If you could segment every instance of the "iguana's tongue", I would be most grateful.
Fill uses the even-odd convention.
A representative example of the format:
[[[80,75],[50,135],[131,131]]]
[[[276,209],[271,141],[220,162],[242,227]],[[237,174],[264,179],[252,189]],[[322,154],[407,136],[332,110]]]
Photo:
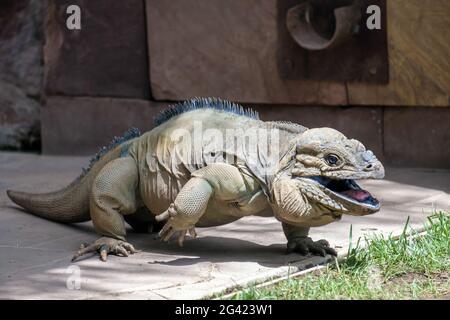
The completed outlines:
[[[368,199],[371,195],[370,193],[364,190],[355,190],[352,189],[341,192],[341,193],[346,195],[360,202],[362,202]]]

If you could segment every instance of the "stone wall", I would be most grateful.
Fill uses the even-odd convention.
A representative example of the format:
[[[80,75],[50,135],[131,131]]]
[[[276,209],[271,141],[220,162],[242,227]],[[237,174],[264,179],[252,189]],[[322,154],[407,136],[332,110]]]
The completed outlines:
[[[1,0],[0,5],[0,124],[0,148],[21,149],[39,149],[40,137],[40,128],[39,117],[42,94],[43,72],[43,55],[44,31],[43,24],[46,6],[46,1],[38,0]]]
[[[171,102],[164,100],[170,88],[152,72],[151,61],[155,66],[155,52],[165,49],[179,50],[179,43],[171,43],[166,39],[162,48],[155,39],[163,39],[166,35],[153,36],[153,43],[148,42],[149,34],[163,31],[154,20],[165,11],[151,13],[153,0],[112,1],[108,0],[50,0],[46,1],[32,0],[4,0],[0,4],[0,33],[0,145],[16,148],[36,147],[39,140],[39,119],[42,127],[42,152],[47,154],[88,155],[95,152],[115,135],[119,135],[133,125],[143,130],[152,129],[152,118]],[[245,104],[256,109],[264,120],[287,120],[297,122],[309,127],[333,127],[352,137],[360,140],[389,165],[450,168],[450,129],[450,108],[428,107],[394,107],[381,104],[370,106],[339,105],[325,106],[326,101],[309,99],[302,104]],[[68,4],[78,4],[82,9],[82,30],[67,30],[65,22]],[[212,58],[203,53],[201,59],[191,55],[184,57],[184,61],[194,59],[198,69],[209,64],[225,64],[225,60]],[[331,85],[307,89],[311,97],[324,95],[331,97],[339,93]],[[198,81],[193,68],[189,82],[208,89],[213,81]],[[181,71],[165,68],[165,74],[170,81],[183,77]],[[205,39],[200,36],[184,43],[195,47],[195,39]],[[160,54],[159,59],[171,59],[169,54]],[[377,90],[367,89],[367,95],[376,94]],[[246,91],[247,86],[243,85],[235,90]],[[256,65],[253,69],[260,70],[265,65]],[[293,87],[297,94],[306,92]],[[210,32],[200,27],[196,32]],[[207,75],[218,78],[221,73]]]
[[[108,97],[141,99],[146,100],[150,98],[150,88],[148,70],[148,57],[146,37],[146,28],[144,4],[143,0],[112,1],[108,0],[50,0],[47,14],[45,56],[46,76],[45,89],[48,96],[60,95],[71,96]],[[67,7],[73,4],[78,5],[81,9],[81,30],[70,30],[66,27]]]

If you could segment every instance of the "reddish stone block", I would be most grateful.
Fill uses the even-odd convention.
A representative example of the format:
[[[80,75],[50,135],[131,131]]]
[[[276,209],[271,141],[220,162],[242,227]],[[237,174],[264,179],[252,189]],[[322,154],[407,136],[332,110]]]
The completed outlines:
[[[279,74],[277,58],[277,24],[284,21],[277,21],[277,8],[275,0],[262,1],[258,0],[198,0],[194,1],[176,0],[165,1],[155,0],[146,0],[150,64],[151,86],[154,98],[158,100],[182,100],[196,96],[214,96],[240,102],[258,103],[347,105],[347,95],[345,84],[321,81],[284,80]]]
[[[45,61],[46,65],[46,92],[50,95],[123,97],[145,99],[150,97],[150,90],[147,67],[148,63],[144,1],[140,0],[115,1],[103,0],[90,1],[84,0],[65,0],[59,1],[51,0],[49,4],[46,29]],[[81,30],[69,30],[66,26],[66,19],[70,16],[66,12],[68,5],[78,5],[81,10]]]
[[[109,143],[115,136],[119,136],[132,127],[136,127],[143,132],[153,128],[153,119],[167,104],[141,100],[129,99],[70,97],[50,97],[42,109],[41,117],[42,129],[42,148],[44,154],[89,155],[97,152],[99,148]]]
[[[449,128],[450,120],[450,108],[432,108],[428,107],[422,108],[391,108],[385,108],[384,119],[384,147],[386,156],[393,165],[404,166],[450,168],[450,132]]]

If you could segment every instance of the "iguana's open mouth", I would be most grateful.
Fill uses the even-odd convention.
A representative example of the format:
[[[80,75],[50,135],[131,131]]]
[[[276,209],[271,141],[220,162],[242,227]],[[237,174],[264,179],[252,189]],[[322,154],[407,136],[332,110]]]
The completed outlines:
[[[331,179],[326,177],[318,176],[313,176],[309,178],[317,182],[323,186],[333,194],[337,197],[343,200],[348,203],[362,207],[366,208],[372,212],[376,212],[380,209],[380,205],[379,201],[375,198],[367,191],[361,188],[354,180],[350,179]]]

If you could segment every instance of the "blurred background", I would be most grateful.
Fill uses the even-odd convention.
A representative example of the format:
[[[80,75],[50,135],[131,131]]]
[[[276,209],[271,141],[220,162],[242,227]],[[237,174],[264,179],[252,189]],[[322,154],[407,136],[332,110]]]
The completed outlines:
[[[29,151],[63,155],[89,155],[132,126],[145,130],[151,129],[153,117],[170,103],[198,96],[213,96],[231,100],[258,110],[263,120],[289,120],[311,127],[329,126],[360,140],[388,165],[414,167],[450,168],[450,114],[449,103],[450,79],[450,2],[446,0],[362,0],[361,16],[349,35],[339,29],[349,16],[333,16],[337,5],[329,6],[330,1],[298,0],[129,0],[125,1],[91,0],[1,0],[0,5],[0,149],[5,150]],[[316,50],[306,49],[301,39],[303,32],[314,32],[328,41],[327,48]],[[381,9],[381,29],[368,30],[366,7],[376,3]],[[70,30],[67,26],[69,5],[80,6],[80,29]],[[313,30],[303,30],[301,11],[305,4],[314,7]],[[353,1],[336,1],[343,9]],[[294,18],[293,25],[288,23],[289,11]],[[345,40],[338,44],[338,35]]]

